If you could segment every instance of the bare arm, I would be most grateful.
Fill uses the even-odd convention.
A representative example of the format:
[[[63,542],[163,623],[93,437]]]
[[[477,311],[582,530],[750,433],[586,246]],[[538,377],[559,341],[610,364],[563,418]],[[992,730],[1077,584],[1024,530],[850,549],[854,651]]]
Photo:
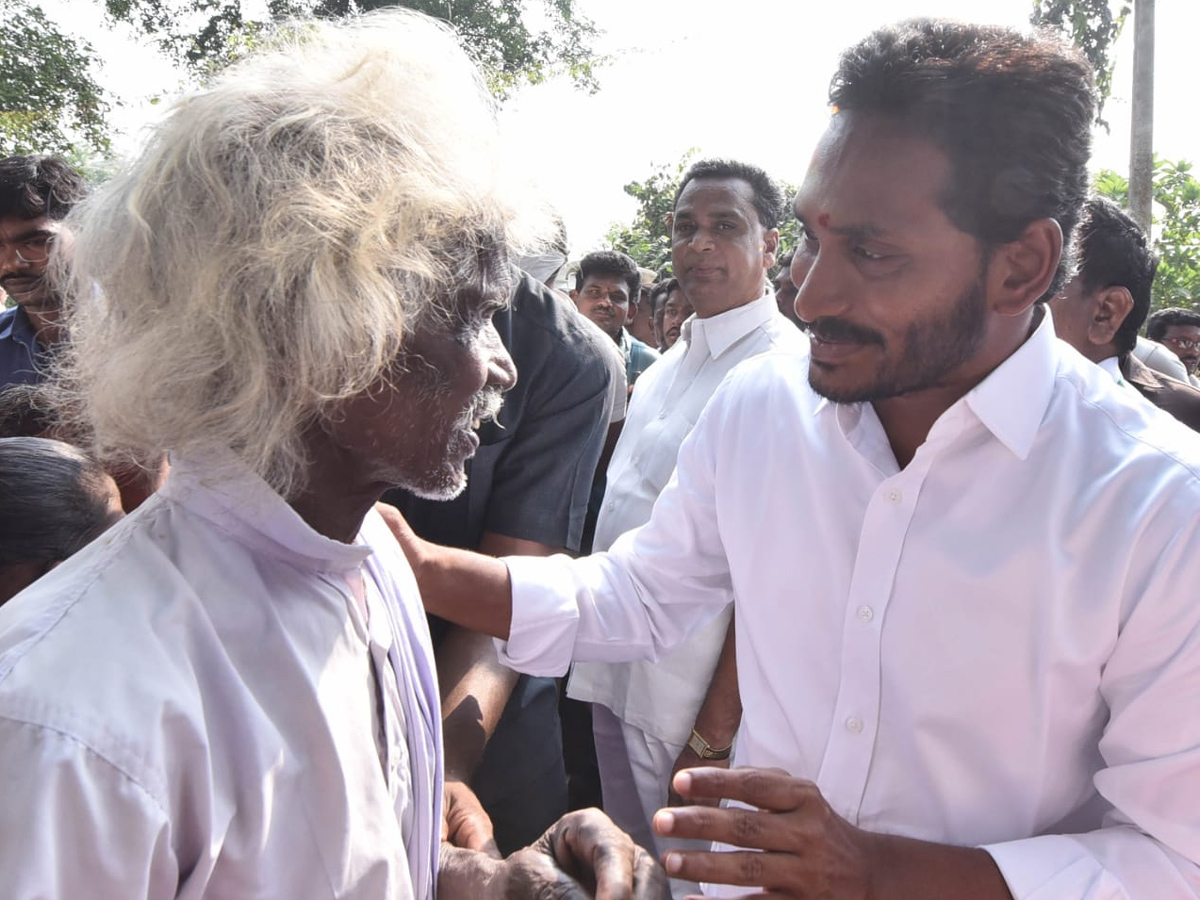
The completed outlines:
[[[716,668],[704,700],[697,714],[694,728],[713,748],[725,748],[731,745],[740,723],[742,714],[736,662],[736,648],[735,621],[731,618]],[[700,766],[728,767],[729,761],[704,760],[689,746],[685,746],[675,763],[668,789],[668,804],[672,806],[682,805],[683,801],[673,788],[674,774],[682,769]],[[695,799],[696,803],[717,805],[712,801]]]
[[[491,637],[456,625],[449,632],[438,648],[437,665],[441,694],[446,750],[445,777],[469,782],[502,715],[519,675],[499,662]],[[561,551],[546,544],[485,532],[480,544],[480,552],[490,556],[513,555],[547,556]]]
[[[375,506],[400,544],[414,572],[427,611],[456,624],[502,639],[508,639],[512,610],[511,586],[507,568],[500,560],[480,553],[441,546],[424,541],[413,532],[399,511],[387,504],[380,503]]]
[[[444,735],[446,823],[444,838],[455,846],[478,850],[499,857],[499,852],[494,843],[491,822],[469,785],[500,720],[519,675],[500,664],[491,637],[453,625],[437,649],[436,658],[441,694]],[[485,531],[480,544],[481,552],[495,556],[507,554],[549,555],[557,551],[548,545]]]

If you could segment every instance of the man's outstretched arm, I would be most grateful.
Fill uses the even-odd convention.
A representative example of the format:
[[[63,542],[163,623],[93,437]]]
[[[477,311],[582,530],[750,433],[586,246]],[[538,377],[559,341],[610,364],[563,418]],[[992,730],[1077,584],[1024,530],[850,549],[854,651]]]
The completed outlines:
[[[512,611],[512,592],[507,566],[499,559],[479,553],[436,545],[418,538],[395,507],[380,503],[375,506],[399,542],[415,574],[427,612],[469,629],[503,639],[508,638]]]

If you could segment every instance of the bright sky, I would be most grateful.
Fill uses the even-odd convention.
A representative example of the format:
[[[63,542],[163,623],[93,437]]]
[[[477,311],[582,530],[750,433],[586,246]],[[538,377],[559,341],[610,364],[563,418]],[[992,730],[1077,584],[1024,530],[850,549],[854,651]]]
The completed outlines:
[[[589,96],[564,83],[548,83],[520,91],[503,110],[506,123],[529,133],[528,156],[544,190],[565,218],[574,256],[596,248],[611,222],[630,220],[636,203],[622,192],[623,184],[645,178],[657,164],[674,164],[689,148],[757,163],[779,178],[798,184],[827,118],[825,95],[839,52],[878,25],[916,15],[946,16],[1025,26],[1032,0],[842,0],[823,4],[779,0],[576,0],[578,7],[606,32],[598,49],[612,58],[599,72],[600,92]],[[1161,0],[1156,8],[1155,149],[1162,157],[1200,162],[1200,124],[1196,117],[1192,60],[1200,17],[1200,5],[1189,0]],[[105,34],[98,24],[100,0],[45,0],[48,13],[87,38],[107,57],[101,78],[127,100],[116,122],[130,135],[154,112],[146,98],[172,88],[171,70],[124,36]],[[1131,15],[1118,45],[1114,92],[1105,108],[1112,134],[1097,133],[1093,167],[1127,171],[1133,24]]]

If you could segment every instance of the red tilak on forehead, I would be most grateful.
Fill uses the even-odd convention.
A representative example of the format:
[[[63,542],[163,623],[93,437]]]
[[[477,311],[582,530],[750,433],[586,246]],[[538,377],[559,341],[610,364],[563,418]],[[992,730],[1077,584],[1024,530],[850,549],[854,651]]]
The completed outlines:
[[[823,213],[818,215],[818,224],[822,227],[828,227],[830,221],[830,217],[828,213]]]

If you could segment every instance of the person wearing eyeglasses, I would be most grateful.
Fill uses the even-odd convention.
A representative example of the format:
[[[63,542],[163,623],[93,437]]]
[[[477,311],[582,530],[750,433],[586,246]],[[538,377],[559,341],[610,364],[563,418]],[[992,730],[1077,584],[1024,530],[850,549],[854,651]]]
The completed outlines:
[[[1200,311],[1175,307],[1158,311],[1149,318],[1147,326],[1147,336],[1152,340],[1162,344],[1176,354],[1186,367],[1190,382],[1194,385],[1200,385],[1196,377],[1197,368],[1200,363]]]
[[[48,276],[48,266],[53,249],[70,245],[70,231],[62,221],[86,192],[85,182],[78,172],[61,159],[48,156],[11,156],[0,160],[0,287],[8,296],[9,308],[0,313],[0,388],[9,384],[34,384],[43,379],[53,346],[60,340],[61,297]]]

